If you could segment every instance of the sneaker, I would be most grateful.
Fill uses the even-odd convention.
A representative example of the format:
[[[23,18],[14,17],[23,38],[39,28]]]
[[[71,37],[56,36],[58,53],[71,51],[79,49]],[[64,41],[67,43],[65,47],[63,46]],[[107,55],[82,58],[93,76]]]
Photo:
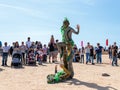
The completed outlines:
[[[86,64],[88,64],[88,61],[86,61]]]
[[[5,66],[8,66],[6,63]]]
[[[39,65],[42,65],[42,63],[39,63]]]

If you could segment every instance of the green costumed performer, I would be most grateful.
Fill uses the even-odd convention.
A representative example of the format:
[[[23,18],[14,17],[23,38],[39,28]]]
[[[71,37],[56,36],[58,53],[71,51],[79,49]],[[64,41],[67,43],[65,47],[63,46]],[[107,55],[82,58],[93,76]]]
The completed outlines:
[[[66,17],[65,20],[64,19],[63,24],[61,28],[62,40],[62,42],[58,42],[57,45],[58,49],[60,52],[61,57],[63,57],[63,65],[60,65],[63,70],[64,71],[56,72],[55,74],[51,74],[47,76],[48,83],[63,81],[67,79],[72,79],[74,75],[74,72],[72,64],[73,58],[74,55],[72,50],[74,45],[74,41],[72,39],[72,33],[77,34],[79,34],[80,27],[78,24],[76,28],[78,29],[77,30],[76,32],[72,27],[69,26],[70,24],[68,19]]]
[[[78,24],[76,28],[78,29],[77,30],[76,32],[72,27],[69,26],[70,24],[68,19],[66,17],[65,20],[64,19],[63,24],[61,28],[62,40],[63,44],[66,44],[62,46],[64,47],[61,48],[64,48],[60,51],[62,51],[61,54],[61,58],[63,56],[64,67],[67,69],[68,69],[68,70],[71,74],[69,78],[71,78],[75,75],[74,74],[72,63],[74,54],[73,54],[72,50],[74,45],[74,41],[72,39],[72,33],[77,34],[79,34],[80,27]],[[60,47],[59,44],[58,47]]]

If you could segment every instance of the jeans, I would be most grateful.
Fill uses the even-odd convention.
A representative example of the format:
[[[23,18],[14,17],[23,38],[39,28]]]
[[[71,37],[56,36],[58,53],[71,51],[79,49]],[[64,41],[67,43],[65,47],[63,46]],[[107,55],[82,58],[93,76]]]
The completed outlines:
[[[90,53],[86,53],[86,62],[89,62],[90,60]]]
[[[97,56],[97,63],[102,63],[102,53],[98,53],[96,54]]]
[[[117,58],[118,57],[114,56],[113,55],[112,66],[114,66],[114,63],[117,67]]]
[[[74,54],[73,61],[74,62],[76,62],[76,59]]]
[[[37,60],[40,65],[42,64],[42,62],[41,58],[38,58]]]
[[[90,59],[93,65],[94,62],[94,56],[90,56]]]
[[[109,59],[112,59],[112,52],[110,52],[109,55]]]
[[[2,63],[3,67],[5,65],[7,65],[7,63],[8,53],[3,53],[2,59]]]

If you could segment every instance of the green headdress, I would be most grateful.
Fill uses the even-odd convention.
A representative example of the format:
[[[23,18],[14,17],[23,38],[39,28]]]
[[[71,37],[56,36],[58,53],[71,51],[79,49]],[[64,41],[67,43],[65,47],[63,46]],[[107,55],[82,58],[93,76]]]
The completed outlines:
[[[69,22],[69,21],[67,17],[65,17],[63,23],[63,24],[67,22],[68,24]]]

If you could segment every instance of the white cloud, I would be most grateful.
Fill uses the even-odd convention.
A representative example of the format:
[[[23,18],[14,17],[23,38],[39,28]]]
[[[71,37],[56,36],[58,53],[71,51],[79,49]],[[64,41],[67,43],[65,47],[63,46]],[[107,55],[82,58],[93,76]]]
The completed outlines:
[[[30,9],[22,7],[12,5],[6,4],[0,4],[0,7],[2,7],[14,9],[19,10],[25,13],[26,13],[31,16],[39,18],[46,18],[45,15],[45,13],[32,9]]]
[[[23,7],[14,6],[6,4],[0,4],[0,8],[1,7],[11,8],[24,11],[32,11],[30,9],[22,8]]]

